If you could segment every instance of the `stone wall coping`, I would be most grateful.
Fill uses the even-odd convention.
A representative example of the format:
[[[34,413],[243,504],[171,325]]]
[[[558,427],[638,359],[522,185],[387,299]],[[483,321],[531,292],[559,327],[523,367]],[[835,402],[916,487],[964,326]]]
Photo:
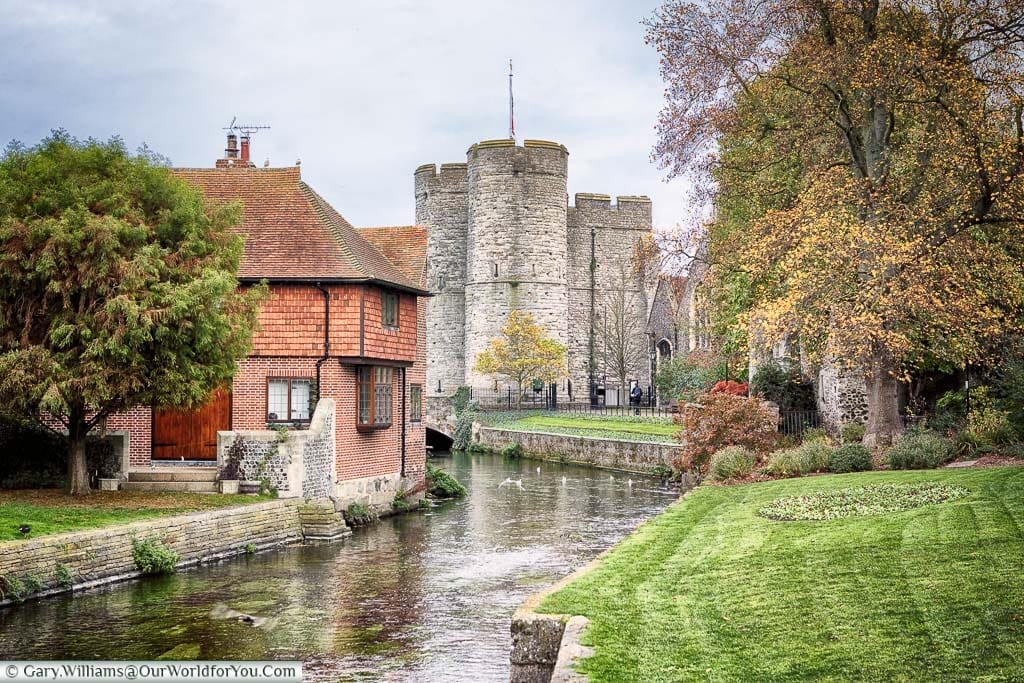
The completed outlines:
[[[479,431],[497,432],[507,434],[520,434],[539,435],[583,440],[607,443],[612,444],[627,444],[631,447],[637,444],[664,447],[666,446],[674,448],[681,449],[682,445],[676,442],[648,441],[639,441],[620,439],[616,439],[605,437],[595,437],[561,433],[540,431],[508,429],[499,427],[492,427],[480,424]]]

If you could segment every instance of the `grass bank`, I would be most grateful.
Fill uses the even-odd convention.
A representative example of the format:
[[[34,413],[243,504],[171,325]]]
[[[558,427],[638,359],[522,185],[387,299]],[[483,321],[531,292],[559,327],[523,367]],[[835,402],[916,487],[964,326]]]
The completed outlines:
[[[702,486],[630,536],[603,559],[596,569],[548,598],[540,605],[543,612],[584,615],[593,621],[583,640],[597,649],[581,668],[596,681],[869,680],[1022,680],[1024,670],[1024,467],[822,475],[731,487]],[[778,498],[889,482],[935,482],[968,488],[969,494],[954,501],[894,513],[814,522],[771,521],[756,512]]]
[[[542,411],[521,412],[481,413],[478,420],[489,426],[527,431],[544,432],[635,441],[665,442],[674,443],[673,435],[678,429],[669,418],[642,416],[625,416],[594,414],[567,414]]]
[[[31,526],[30,537],[72,531],[90,529],[156,517],[252,503],[267,500],[266,496],[200,494],[179,492],[97,492],[87,496],[71,496],[59,490],[50,489],[0,490],[0,541],[26,538],[19,530],[20,525]]]

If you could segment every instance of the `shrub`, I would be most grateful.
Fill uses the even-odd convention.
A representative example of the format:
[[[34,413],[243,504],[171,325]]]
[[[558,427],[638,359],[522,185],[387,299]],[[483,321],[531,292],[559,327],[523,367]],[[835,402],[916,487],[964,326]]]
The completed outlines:
[[[1016,435],[1008,413],[991,406],[986,406],[977,411],[972,408],[967,417],[965,431],[973,435],[980,444],[991,446],[1007,444],[1012,442]]]
[[[378,514],[374,510],[363,504],[358,502],[353,502],[343,512],[343,516],[348,524],[353,527],[366,525],[378,519]]]
[[[519,459],[523,454],[523,449],[520,443],[512,443],[504,448],[502,451],[502,456],[506,458]]]
[[[811,428],[808,428],[803,431],[801,442],[806,443],[817,441],[827,441],[829,437],[827,432],[824,428],[818,427]]]
[[[768,462],[765,471],[772,475],[787,476],[801,475],[828,469],[830,464],[832,449],[826,440],[819,439],[807,442],[792,448],[776,451],[769,455]]]
[[[453,441],[451,449],[457,451],[465,451],[472,445],[472,428],[477,415],[476,411],[469,407],[457,414],[456,424],[453,433]]]
[[[702,351],[697,351],[684,355],[678,355],[660,365],[654,381],[661,396],[679,398],[688,401],[695,400],[697,396],[704,394],[718,381],[724,379],[728,374],[726,363],[721,357],[715,354]]]
[[[749,389],[748,384],[737,382],[733,380],[718,381],[712,388],[710,394],[725,393],[737,396],[747,396]]]
[[[855,422],[851,422],[842,426],[840,433],[842,443],[847,444],[857,444],[862,442],[866,432],[866,428],[863,423]]]
[[[134,562],[138,570],[145,574],[168,574],[173,573],[180,558],[178,554],[164,545],[162,541],[154,538],[142,540],[137,538],[132,541]]]
[[[859,443],[848,443],[841,446],[831,453],[829,465],[829,470],[834,473],[845,473],[872,470],[871,452]]]
[[[55,575],[59,586],[66,588],[70,588],[74,583],[74,575],[72,570],[68,566],[63,563],[58,561],[55,568]]]
[[[938,467],[948,461],[952,455],[951,443],[940,435],[931,431],[913,431],[905,433],[890,450],[888,454],[889,464],[892,469],[930,469]]]
[[[12,576],[0,574],[0,599],[9,599],[18,602],[23,602],[31,593],[28,589],[24,581]]]
[[[814,410],[815,406],[813,384],[805,379],[797,368],[788,369],[778,362],[774,360],[758,367],[751,381],[751,392],[777,404],[782,411]]]
[[[244,553],[248,555],[252,555],[256,553],[257,549],[256,545],[254,543],[250,542],[243,547]]]
[[[427,494],[434,498],[444,499],[457,498],[461,498],[465,496],[467,492],[464,486],[451,475],[445,471],[435,467],[428,463],[426,473]]]
[[[675,419],[681,428],[678,436],[683,443],[683,457],[675,464],[677,469],[692,472],[698,479],[704,475],[711,455],[728,446],[742,446],[756,453],[766,452],[772,448],[778,437],[776,418],[763,404],[760,400],[723,393],[704,395],[699,405],[680,403],[680,413]]]
[[[742,478],[748,476],[753,470],[756,460],[755,454],[742,446],[730,446],[716,452],[710,459],[709,472],[709,479],[719,481]]]
[[[24,576],[23,580],[26,588],[30,594],[40,592],[45,589],[45,584],[36,574],[29,573]]]

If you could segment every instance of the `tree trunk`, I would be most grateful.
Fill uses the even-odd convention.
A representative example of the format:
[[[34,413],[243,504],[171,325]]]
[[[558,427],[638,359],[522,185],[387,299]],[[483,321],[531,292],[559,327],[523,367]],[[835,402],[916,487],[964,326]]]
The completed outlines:
[[[891,446],[903,430],[903,425],[899,410],[899,384],[894,375],[883,361],[875,360],[866,379],[867,386],[868,420],[863,444],[870,448]]]
[[[83,420],[75,420],[70,420],[69,439],[68,475],[69,493],[73,495],[85,495],[91,492],[86,459],[86,428]]]

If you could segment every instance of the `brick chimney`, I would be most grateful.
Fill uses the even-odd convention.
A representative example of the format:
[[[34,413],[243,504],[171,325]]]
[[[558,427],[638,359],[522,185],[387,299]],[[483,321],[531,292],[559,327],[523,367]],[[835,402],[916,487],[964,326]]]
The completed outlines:
[[[238,140],[237,136],[233,133],[229,133],[227,136],[227,146],[225,150],[225,159],[238,159],[238,148],[237,144]],[[243,137],[243,147],[245,152],[248,152],[248,139]]]
[[[250,135],[241,135],[241,161],[243,165],[248,165],[250,161]]]

